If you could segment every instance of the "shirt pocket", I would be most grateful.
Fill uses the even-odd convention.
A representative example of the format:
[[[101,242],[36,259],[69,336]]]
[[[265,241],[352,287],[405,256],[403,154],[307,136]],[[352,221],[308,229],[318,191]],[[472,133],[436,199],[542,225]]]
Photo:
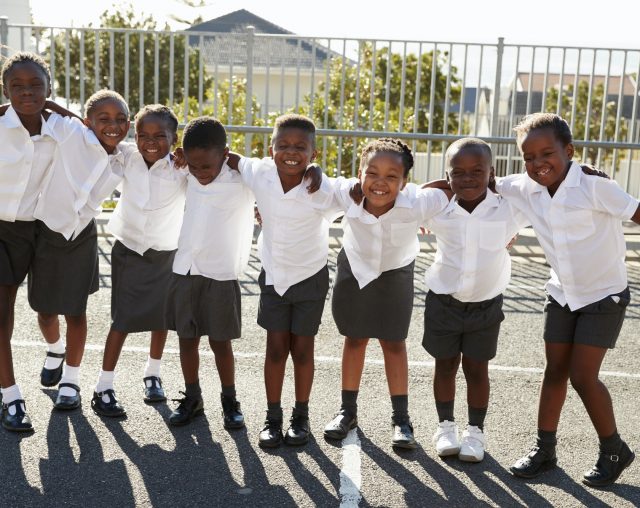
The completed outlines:
[[[595,234],[595,224],[592,210],[581,209],[583,210],[578,210],[566,211],[564,215],[564,221],[566,225],[566,230],[567,240],[572,241],[578,241],[586,239]]]
[[[391,224],[390,235],[391,244],[396,247],[401,247],[409,245],[416,240],[417,236],[418,224],[417,220],[412,222]]]
[[[168,179],[157,177],[152,177],[151,182],[151,198],[148,207],[150,209],[157,209],[165,207],[180,195],[184,190],[184,181],[181,179]]]
[[[484,250],[495,251],[506,248],[508,241],[505,237],[506,235],[506,223],[502,221],[497,221],[495,222],[485,223],[480,226],[479,237],[479,247]]]

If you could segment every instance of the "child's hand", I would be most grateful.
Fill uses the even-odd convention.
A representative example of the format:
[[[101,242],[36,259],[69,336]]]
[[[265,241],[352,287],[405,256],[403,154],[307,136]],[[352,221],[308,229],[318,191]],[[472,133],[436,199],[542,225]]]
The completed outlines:
[[[360,181],[357,181],[349,191],[349,195],[354,202],[354,203],[359,205],[363,199],[364,195],[362,191],[362,187]]]
[[[317,164],[313,163],[308,165],[303,177],[303,180],[309,180],[310,182],[307,188],[309,195],[319,190],[322,181],[323,171],[321,167]]]
[[[606,179],[610,179],[610,178],[607,173],[603,172],[604,171],[599,170],[592,165],[586,164],[582,164],[581,167],[584,174],[595,176],[598,176]]]
[[[80,119],[78,120],[83,121],[82,117],[79,116],[67,109],[58,104],[54,101],[50,100],[45,101],[44,109],[59,114],[60,116]]]
[[[182,169],[186,167],[187,167],[187,162],[185,157],[184,156],[184,152],[182,147],[179,147],[172,153],[174,166],[177,169]]]
[[[8,109],[10,105],[8,102],[7,104],[1,105],[0,108],[0,116],[4,116],[4,115]]]
[[[234,170],[239,171],[239,164],[241,157],[241,155],[235,152],[228,152],[228,158],[226,162],[229,167],[230,168]]]
[[[435,180],[425,183],[421,188],[425,189],[426,188],[434,188],[442,190],[451,190],[450,184],[449,184],[448,180],[444,179],[438,179],[440,180]]]

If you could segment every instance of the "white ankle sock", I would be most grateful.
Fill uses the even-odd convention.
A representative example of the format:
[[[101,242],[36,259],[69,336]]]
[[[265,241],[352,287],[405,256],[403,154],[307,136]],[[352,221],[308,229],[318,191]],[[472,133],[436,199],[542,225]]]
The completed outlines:
[[[80,367],[69,366],[66,362],[63,368],[63,374],[60,383],[69,383],[79,385],[79,371]],[[59,389],[59,394],[63,396],[73,396],[77,394],[76,390],[70,387],[63,387]]]
[[[156,377],[160,377],[161,359],[154,359],[149,356],[146,364],[143,377],[149,377],[153,376]]]
[[[65,343],[62,338],[59,338],[57,342],[53,343],[47,343],[47,350],[52,353],[61,354],[65,352]],[[58,358],[52,357],[47,356],[45,362],[44,368],[51,370],[55,369],[59,367],[63,360],[62,358]]]
[[[8,404],[12,402],[23,398],[19,387],[16,383],[15,385],[5,388],[1,388],[3,399],[3,404]],[[16,410],[15,405],[11,405],[8,409],[10,415],[15,415]],[[25,410],[24,405],[22,405],[22,409]]]
[[[109,389],[114,389],[114,385],[115,371],[105,371],[101,370],[99,376],[97,384],[95,390],[98,393],[102,392]]]

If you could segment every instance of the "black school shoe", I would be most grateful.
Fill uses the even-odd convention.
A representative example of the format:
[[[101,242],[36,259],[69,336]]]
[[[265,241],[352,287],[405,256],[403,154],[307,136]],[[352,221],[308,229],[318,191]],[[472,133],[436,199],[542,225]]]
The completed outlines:
[[[635,458],[635,454],[624,441],[620,450],[616,455],[605,454],[601,452],[595,465],[583,477],[583,483],[592,487],[604,487],[614,483],[625,469],[631,465]]]
[[[160,378],[156,376],[143,377],[144,387],[144,402],[150,403],[166,401],[166,395],[162,386],[162,383]]]
[[[271,419],[267,418],[265,421],[265,425],[259,435],[259,446],[262,448],[274,448],[279,447],[283,440],[282,429],[282,419]]]
[[[393,436],[392,437],[392,446],[398,448],[409,449],[413,449],[417,448],[417,443],[414,437],[412,425],[410,419],[407,417],[402,419],[392,419]]]
[[[341,440],[345,438],[349,431],[357,427],[358,423],[357,416],[348,412],[342,407],[335,417],[324,427],[324,437],[330,439]]]
[[[240,409],[240,404],[235,397],[228,397],[221,393],[221,399],[223,418],[223,424],[225,429],[239,429],[244,427],[245,425],[244,417]]]
[[[46,356],[49,357],[62,359],[58,368],[52,369],[48,369],[43,366],[41,373],[41,385],[47,387],[53,387],[59,383],[62,376],[63,370],[64,360],[66,356],[66,353],[59,353],[47,352]]]
[[[203,400],[201,397],[197,398],[187,397],[185,392],[178,392],[186,396],[181,399],[171,399],[175,402],[179,403],[178,407],[174,410],[169,417],[169,424],[175,426],[181,426],[190,423],[195,417],[203,414],[204,412]]]
[[[94,392],[91,404],[93,411],[100,416],[111,417],[121,417],[126,415],[126,411],[123,407],[117,400],[113,389],[109,389],[102,392]],[[106,394],[108,401],[106,402],[102,399]]]
[[[290,420],[290,424],[284,436],[284,440],[285,444],[293,446],[300,446],[308,443],[310,434],[310,426],[308,414],[297,412],[294,408]]]
[[[6,429],[13,432],[33,432],[33,427],[30,419],[23,408],[26,402],[22,399],[18,399],[7,404],[3,404],[1,414],[2,426]],[[9,414],[9,407],[14,406],[16,410],[14,415]]]
[[[528,454],[517,461],[510,469],[511,473],[515,476],[523,478],[535,478],[543,472],[556,467],[557,463],[557,458],[555,452],[555,448],[552,452],[548,452],[538,446],[534,446]]]
[[[81,404],[80,387],[77,385],[70,383],[62,383],[59,385],[59,389],[65,387],[73,388],[76,392],[76,394],[72,396],[64,396],[59,393],[54,404],[54,408],[60,410],[71,410],[79,408]]]

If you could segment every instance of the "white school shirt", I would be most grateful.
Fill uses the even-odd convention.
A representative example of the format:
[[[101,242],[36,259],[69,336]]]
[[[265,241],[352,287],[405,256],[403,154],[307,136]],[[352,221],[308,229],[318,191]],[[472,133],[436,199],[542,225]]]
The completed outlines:
[[[548,189],[534,181],[526,174],[511,175],[497,180],[497,190],[529,218],[551,268],[550,279],[544,288],[560,305],[568,305],[572,311],[624,290],[628,284],[625,263],[626,248],[621,221],[631,219],[640,202],[622,190],[616,182],[600,177],[583,174],[581,166],[573,161],[565,178],[553,196],[549,195]]]
[[[184,212],[187,170],[179,170],[175,168],[169,154],[148,168],[141,154],[136,149],[126,157],[121,197],[108,224],[108,228],[113,235],[128,248],[142,255],[149,249],[164,251],[176,250]]]
[[[179,275],[199,275],[219,281],[236,280],[242,273],[248,264],[253,236],[254,222],[254,206],[255,198],[252,192],[243,182],[239,172],[229,168],[225,163],[220,173],[210,184],[202,185],[191,174],[187,178],[186,208],[172,270]]]
[[[78,235],[98,213],[91,215],[82,212],[88,205],[104,180],[109,178],[111,171],[107,154],[92,131],[76,118],[67,118],[52,113],[48,123],[54,123],[52,128],[57,146],[51,170],[46,179],[34,213],[34,217],[45,223],[49,229],[61,234],[68,240]]]
[[[456,198],[452,199],[443,211],[426,222],[427,227],[436,235],[437,249],[434,262],[425,274],[425,283],[430,290],[438,294],[448,294],[462,302],[478,302],[491,299],[504,292],[510,279],[511,271],[511,259],[506,247],[518,231],[529,224],[527,217],[504,198],[489,191],[485,199],[470,213],[460,206]]]
[[[33,136],[25,129],[14,109],[10,106],[0,120],[0,138],[2,145],[0,152],[0,220],[12,222],[17,221],[35,221],[34,211],[47,173],[52,164],[56,145],[51,125],[42,118],[41,134]]]
[[[344,180],[339,178],[336,189],[338,200],[345,212],[342,224],[344,229],[343,244],[353,274],[361,289],[380,276],[383,272],[403,267],[414,261],[420,249],[417,235],[418,227],[447,206],[448,200],[445,193],[436,189],[420,189],[417,185],[409,183],[397,196],[394,206],[386,213],[377,218],[364,209],[364,200],[359,204],[355,204],[349,196],[349,191],[357,179]]]
[[[262,218],[262,230],[258,239],[258,252],[266,276],[265,280],[267,285],[273,285],[276,292],[282,296],[289,287],[310,277],[327,265],[329,232],[329,226],[340,213],[340,206],[334,197],[333,186],[324,174],[319,191],[309,195],[307,188],[308,181],[303,181],[285,194],[275,164],[271,158],[259,159],[241,158],[239,165],[243,180],[254,193],[259,211]]]

